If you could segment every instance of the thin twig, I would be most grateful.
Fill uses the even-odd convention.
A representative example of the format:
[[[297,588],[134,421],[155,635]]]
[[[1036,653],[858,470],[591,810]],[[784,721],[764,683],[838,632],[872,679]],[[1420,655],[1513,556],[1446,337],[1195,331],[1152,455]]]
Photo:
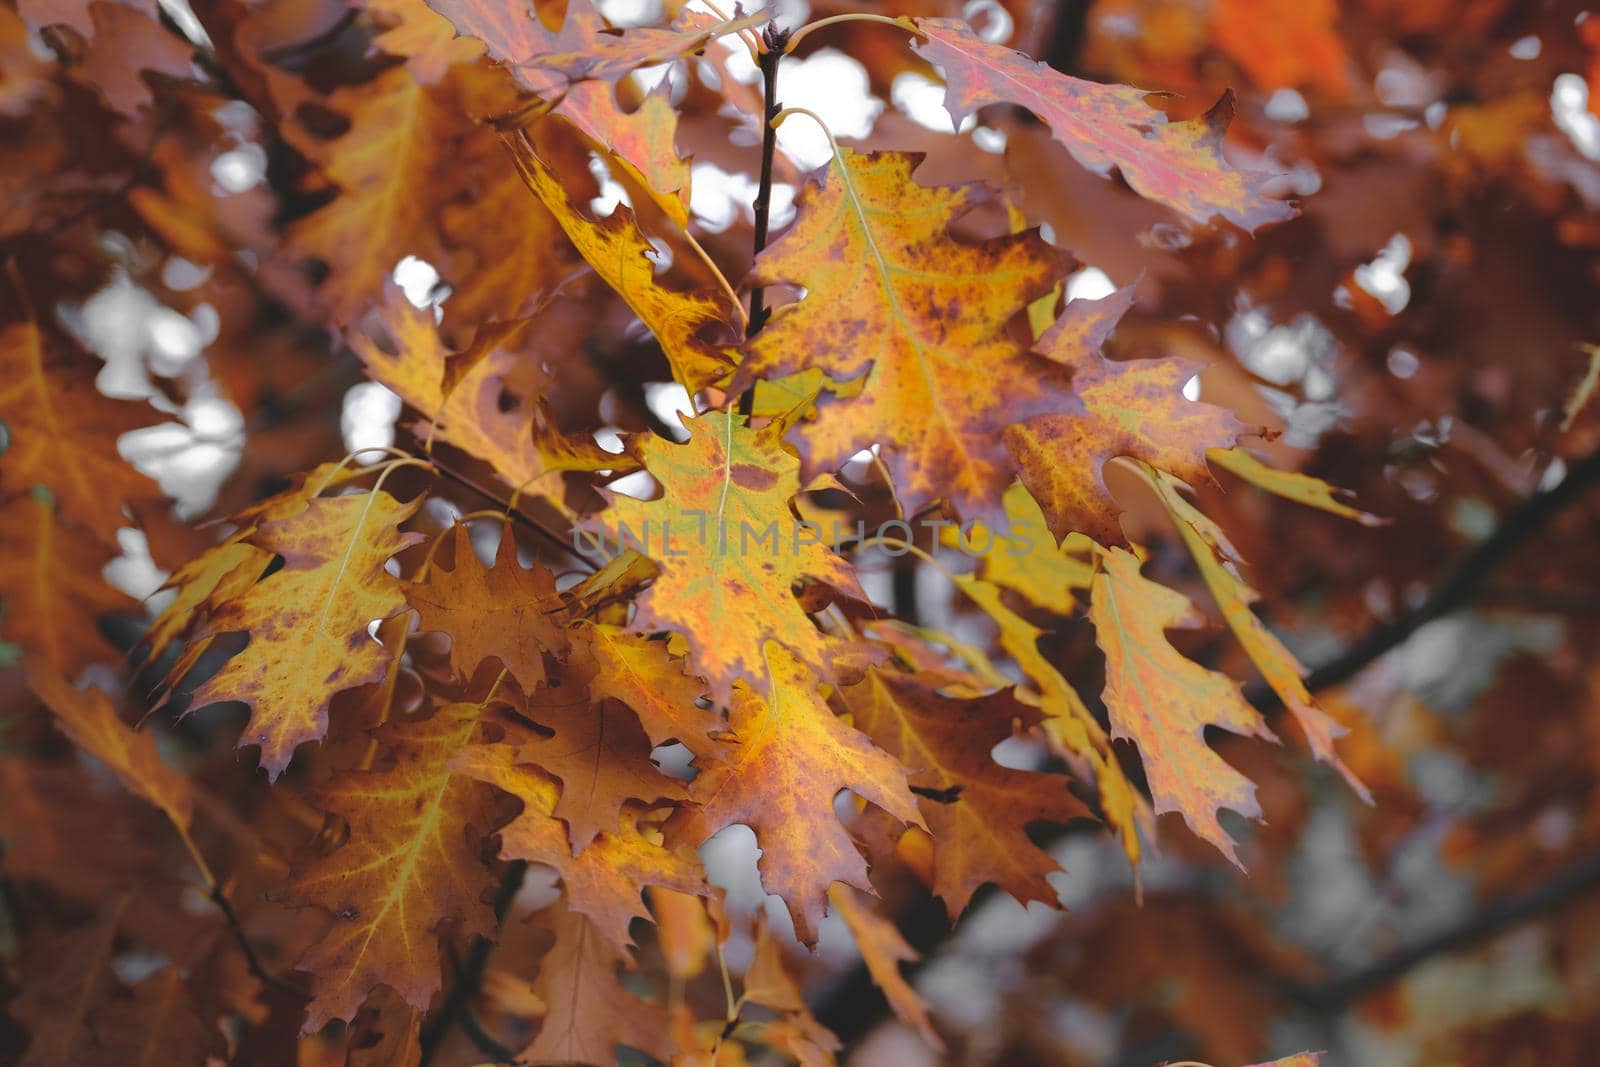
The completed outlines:
[[[442,476],[469,490],[496,505],[513,521],[518,522],[543,540],[585,565],[592,572],[597,571],[599,566],[580,552],[570,540],[562,537],[525,513],[515,508],[511,504],[488,488],[460,473],[434,460],[430,461],[433,469]]]
[[[777,131],[773,123],[781,109],[777,96],[779,66],[790,36],[788,31],[775,29],[769,24],[763,31],[763,40],[767,50],[760,56],[760,67],[764,81],[763,132],[761,166],[757,196],[754,202],[754,255],[758,256],[766,247],[769,231],[772,183]],[[757,286],[751,289],[749,319],[746,332],[747,337],[757,334],[768,318],[763,287]]]

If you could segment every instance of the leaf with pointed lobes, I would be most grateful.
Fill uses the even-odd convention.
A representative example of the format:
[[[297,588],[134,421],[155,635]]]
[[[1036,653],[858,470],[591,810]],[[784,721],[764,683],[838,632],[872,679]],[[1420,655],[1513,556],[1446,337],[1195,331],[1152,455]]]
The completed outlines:
[[[593,441],[569,438],[555,426],[551,412],[542,397],[505,407],[505,380],[520,358],[515,348],[538,323],[537,317],[481,326],[468,349],[454,354],[445,347],[431,309],[414,307],[395,284],[385,283],[381,322],[389,337],[389,346],[382,346],[363,333],[351,331],[346,340],[364,364],[368,376],[392,391],[429,421],[419,435],[437,439],[489,464],[504,482],[520,490],[545,475],[564,470],[626,469],[628,461],[600,448]]]
[[[1225,620],[1256,667],[1299,724],[1315,757],[1338,771],[1355,793],[1368,803],[1372,803],[1371,793],[1339,757],[1333,742],[1348,731],[1318,705],[1304,683],[1305,669],[1251,609],[1259,594],[1233,571],[1244,563],[1221,529],[1182,495],[1173,477],[1143,465],[1146,481],[1154,488],[1195,560],[1203,578]]]
[[[475,40],[457,35],[451,23],[421,0],[368,0],[363,9],[383,30],[373,38],[373,45],[384,53],[405,58],[407,67],[416,80],[425,85],[437,83],[453,65],[469,63],[483,54],[483,46]]]
[[[0,492],[7,496],[25,493],[36,485],[49,488],[63,516],[81,524],[108,546],[115,546],[117,529],[130,525],[123,507],[128,500],[157,499],[162,495],[156,483],[130,466],[117,451],[118,437],[151,424],[157,413],[146,403],[108,398],[95,388],[95,360],[77,358],[66,342],[44,333],[34,322],[17,322],[0,331],[0,420],[8,430],[8,445],[0,460]]]
[[[161,810],[181,832],[186,834],[192,822],[194,800],[191,782],[162,760],[152,735],[135,731],[120,719],[105,692],[97,689],[76,689],[54,669],[30,664],[26,669],[27,684],[52,711],[60,728],[75,744],[113,772],[127,790]]]
[[[19,645],[29,659],[40,661],[62,673],[75,676],[91,662],[115,662],[118,653],[101,635],[97,621],[105,614],[139,611],[139,603],[109,585],[101,576],[104,567],[116,557],[116,551],[77,526],[64,523],[56,507],[41,493],[28,493],[0,504],[0,543],[6,547],[0,555],[0,595],[5,606],[0,618],[0,637]]]
[[[614,82],[639,67],[672,61],[702,48],[710,40],[765,22],[770,17],[767,12],[726,21],[693,11],[683,11],[670,27],[612,28],[588,0],[568,0],[560,30],[548,30],[532,0],[428,0],[429,6],[449,20],[460,34],[482,40],[490,56],[509,67],[525,88],[544,95],[586,78]]]
[[[612,626],[584,621],[572,628],[573,655],[570,669],[588,676],[587,688],[591,700],[618,700],[634,711],[654,747],[675,741],[682,744],[701,761],[718,759],[728,747],[716,738],[728,734],[727,724],[717,712],[699,707],[697,702],[707,693],[706,682],[686,674],[684,660],[670,653],[667,641],[653,639]]]
[[[522,812],[499,830],[502,860],[528,860],[551,867],[561,879],[569,905],[589,918],[600,932],[620,950],[634,945],[628,928],[635,918],[651,918],[641,896],[648,885],[701,896],[708,890],[703,869],[691,850],[663,847],[660,833],[642,820],[649,814],[635,804],[624,808],[617,831],[601,833],[578,856],[573,854],[565,823],[554,815],[560,791],[554,780],[534,766],[521,762],[515,744],[496,743],[471,746],[454,761],[458,772],[487,783],[521,801]]]
[[[783,444],[778,424],[754,428],[736,412],[712,412],[682,419],[691,436],[682,445],[651,435],[635,436],[629,446],[644,467],[662,486],[663,496],[650,502],[614,494],[599,519],[615,538],[636,540],[661,569],[660,577],[637,598],[638,610],[629,628],[638,631],[673,629],[687,638],[691,668],[707,680],[714,700],[725,705],[736,681],[762,687],[770,674],[762,646],[771,639],[782,643],[826,680],[836,681],[835,659],[852,651],[851,644],[820,632],[792,590],[803,579],[813,579],[847,596],[865,599],[850,564],[800,527],[790,505],[799,488],[799,461]]]
[[[273,781],[286,768],[299,744],[322,739],[327,730],[329,702],[337,691],[382,680],[392,654],[371,638],[367,626],[406,608],[403,585],[385,569],[390,558],[422,537],[397,529],[420,508],[420,498],[404,505],[380,489],[337,497],[312,499],[298,514],[260,523],[248,543],[285,559],[282,568],[216,609],[202,636],[247,632],[250,643],[194,692],[194,709],[219,701],[244,701],[252,712],[239,744],[260,746],[262,767]]]
[[[1224,761],[1205,741],[1204,728],[1214,725],[1238,734],[1277,741],[1260,714],[1245,701],[1238,682],[1188,660],[1167,641],[1165,630],[1198,625],[1203,620],[1183,595],[1143,577],[1140,557],[1122,548],[1107,550],[1092,587],[1090,617],[1107,664],[1104,696],[1114,737],[1135,742],[1140,750],[1156,813],[1179,812],[1196,835],[1213,844],[1235,865],[1240,865],[1234,842],[1218,822],[1218,810],[1225,807],[1254,820],[1262,816],[1255,785]]]
[[[1082,534],[1070,534],[1059,540],[1049,528],[1039,505],[1021,482],[1007,488],[1003,501],[1007,525],[999,531],[990,530],[985,524],[974,524],[961,531],[948,527],[942,531],[942,542],[979,559],[978,578],[1021,596],[1033,605],[1060,616],[1071,616],[1079,604],[1075,594],[1089,590],[1093,574],[1094,545]]]
[[[1008,324],[1070,269],[1073,259],[1030,232],[970,243],[955,239],[949,226],[987,197],[977,185],[924,188],[911,177],[922,156],[892,152],[864,154],[843,150],[799,195],[795,225],[759,256],[745,284],[753,286],[798,285],[807,290],[804,299],[779,309],[750,343],[731,389],[813,368],[839,382],[861,379],[858,396],[821,398],[814,420],[800,422],[793,431],[806,460],[806,475],[838,469],[860,450],[878,442],[904,509],[909,512],[942,497],[963,517],[1003,522],[999,501],[1014,472],[1000,435],[1010,423],[1041,413],[1077,411],[1065,370],[1031,353],[1008,331]]]
[[[1005,690],[975,699],[954,699],[937,693],[907,675],[874,669],[862,683],[843,690],[840,697],[855,726],[911,770],[909,781],[933,840],[933,892],[943,900],[952,919],[961,915],[979,886],[993,882],[1025,904],[1035,900],[1057,907],[1058,896],[1044,876],[1060,869],[1054,859],[1031,842],[1025,828],[1036,822],[1060,824],[1093,816],[1069,791],[1065,777],[1007,768],[993,760],[993,747],[1012,737],[1015,729],[1040,724],[1043,715]]]
[[[1054,750],[1078,773],[1094,782],[1101,816],[1115,833],[1132,866],[1137,869],[1142,853],[1139,832],[1152,833],[1153,819],[1147,803],[1126,775],[1106,733],[1073,686],[1039,650],[1038,639],[1044,632],[1005,604],[998,586],[969,575],[953,575],[953,582],[997,625],[1000,646],[1025,674],[1031,687],[1015,689],[1017,699],[1044,712],[1043,729]],[[988,678],[1006,681],[990,663],[982,673]]]
[[[724,341],[741,331],[745,313],[730,293],[716,286],[687,290],[670,289],[657,280],[654,262],[655,247],[629,206],[619,205],[605,218],[594,218],[571,191],[589,181],[586,162],[573,159],[573,146],[562,142],[552,124],[542,121],[506,135],[523,179],[550,212],[595,273],[611,287],[657,339],[675,378],[692,394],[729,377],[738,361],[737,353]]]
[[[739,741],[723,761],[704,769],[690,785],[690,798],[698,807],[680,809],[667,824],[668,840],[699,846],[727,826],[737,823],[750,827],[762,852],[759,867],[764,888],[784,900],[802,943],[815,945],[829,887],[837,881],[871,893],[865,861],[834,810],[834,798],[846,788],[904,823],[927,828],[907,784],[906,770],[898,761],[838,718],[828,705],[814,674],[785,647],[771,640],[762,649],[769,677],[761,692],[744,684],[735,689],[730,723]]]
[[[1223,135],[1234,114],[1233,93],[1227,92],[1205,116],[1170,124],[1163,113],[1146,102],[1147,92],[1127,86],[1099,84],[1067,76],[1011,48],[981,40],[962,20],[917,18],[911,20],[923,38],[912,45],[918,55],[942,69],[947,83],[946,106],[957,128],[967,115],[987,105],[1014,104],[1032,111],[1081,165],[1100,173],[1115,166],[1136,192],[1203,224],[1219,215],[1248,230],[1294,216],[1292,205],[1266,197],[1262,187],[1272,175],[1234,170],[1223,156]]]
[[[303,1032],[315,1032],[332,1018],[351,1019],[374,988],[387,984],[410,1006],[425,1011],[441,984],[439,938],[451,927],[466,935],[494,936],[494,914],[486,900],[499,880],[483,859],[485,840],[496,819],[494,795],[485,785],[454,770],[453,760],[470,746],[485,703],[449,703],[421,721],[391,721],[374,733],[390,755],[378,769],[350,771],[335,776],[316,796],[324,808],[349,824],[349,839],[330,853],[313,857],[296,866],[282,896],[295,907],[316,905],[333,915],[332,930],[307,950],[297,966],[313,975],[315,995],[308,1008]]]
[[[1098,301],[1072,300],[1054,325],[1038,340],[1035,350],[1071,371],[1073,386],[1084,408],[1076,414],[1048,414],[1019,421],[1005,431],[1005,441],[1020,470],[1020,478],[1047,516],[1051,531],[1059,538],[1078,531],[1105,545],[1125,542],[1118,517],[1120,511],[1104,480],[1104,465],[1120,455],[1144,460],[1189,482],[1210,477],[1205,464],[1209,448],[1230,446],[1245,429],[1227,409],[1186,399],[1182,390],[1197,368],[1178,358],[1112,361],[1100,354],[1100,344],[1134,301],[1132,284]]]
[[[670,101],[669,86],[665,82],[647,95],[635,110],[628,112],[619,107],[612,84],[588,80],[572,86],[552,112],[570,122],[586,136],[597,143],[625,167],[668,217],[681,227],[689,226],[690,162],[678,156],[675,141],[679,116]]]
[[[660,1061],[667,1061],[674,1051],[666,1012],[658,1004],[640,999],[619,981],[616,970],[626,961],[622,952],[589,918],[573,908],[570,893],[567,901],[552,906],[549,920],[555,931],[555,942],[540,962],[534,993],[548,1005],[538,1033],[530,1045],[521,1052],[517,1061],[538,1064],[617,1064],[619,1046],[636,1049]]]
[[[943,1052],[945,1046],[932,1024],[925,1003],[900,972],[899,965],[904,962],[916,962],[920,957],[904,940],[893,923],[878,913],[854,891],[842,886],[834,886],[828,898],[848,927],[871,976],[900,1020],[917,1031],[933,1049]]]
[[[1211,451],[1208,457],[1211,463],[1268,492],[1288,500],[1354,521],[1368,527],[1386,526],[1391,520],[1359,510],[1338,499],[1349,494],[1320,479],[1298,472],[1278,469],[1267,465],[1241,447]]]
[[[422,630],[446,633],[450,638],[451,666],[459,680],[470,680],[486,659],[497,659],[526,691],[543,684],[547,676],[545,654],[564,658],[571,649],[561,621],[564,606],[556,590],[554,576],[536,561],[526,570],[518,562],[516,540],[508,528],[502,528],[494,567],[485,567],[474,550],[471,532],[459,524],[443,535],[454,539],[453,568],[446,570],[434,563],[426,582],[410,583],[406,589],[407,600],[418,613]]]

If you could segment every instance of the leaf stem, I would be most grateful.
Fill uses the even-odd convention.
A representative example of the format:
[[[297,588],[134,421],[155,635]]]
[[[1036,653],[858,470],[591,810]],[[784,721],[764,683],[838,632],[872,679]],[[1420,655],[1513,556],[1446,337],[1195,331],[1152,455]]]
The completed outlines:
[[[850,22],[874,22],[898,27],[920,38],[926,35],[906,17],[894,17],[865,13],[846,13],[823,18],[807,24],[794,31],[790,36],[784,49],[785,53],[792,53],[802,40],[814,31],[839,23]]]

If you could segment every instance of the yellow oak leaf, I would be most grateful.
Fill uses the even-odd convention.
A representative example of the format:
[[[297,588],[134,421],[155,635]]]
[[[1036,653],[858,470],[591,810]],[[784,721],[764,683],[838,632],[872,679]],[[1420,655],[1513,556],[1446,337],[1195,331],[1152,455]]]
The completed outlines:
[[[865,376],[858,396],[820,398],[815,418],[795,427],[810,472],[837,469],[862,449],[878,443],[906,512],[941,497],[964,517],[1000,520],[999,499],[1014,475],[1000,435],[1010,423],[1047,411],[1076,410],[1063,369],[1028,352],[1007,330],[1008,323],[1068,271],[1073,260],[1031,232],[976,242],[957,241],[948,227],[985,198],[977,185],[927,188],[911,178],[920,156],[889,152],[862,154],[841,150],[822,175],[799,195],[795,225],[759,256],[746,284],[803,286],[807,296],[777,311],[748,346],[732,389],[814,368],[841,382]]]
[[[1179,359],[1111,361],[1099,354],[1099,343],[1133,302],[1132,285],[1098,301],[1071,301],[1057,321],[1036,343],[1037,352],[1071,370],[1073,388],[1084,407],[1080,413],[1051,413],[1020,420],[1005,430],[1005,442],[1017,462],[1022,482],[1040,504],[1057,538],[1078,531],[1105,545],[1123,542],[1118,508],[1103,479],[1103,466],[1114,457],[1128,456],[1144,460],[1189,482],[1209,477],[1206,467],[1207,449],[1230,446],[1244,428],[1227,409],[1186,399],[1182,390],[1197,368]]]
[[[418,612],[421,629],[449,634],[451,664],[459,680],[470,680],[485,659],[496,658],[526,691],[542,684],[546,677],[545,652],[561,657],[567,654],[570,645],[556,613],[562,610],[553,575],[537,562],[525,569],[518,563],[516,541],[508,530],[502,530],[494,567],[485,567],[476,554],[469,531],[459,524],[448,533],[454,544],[453,566],[447,570],[435,563],[426,582],[409,584],[406,591],[407,600]]]
[[[741,823],[751,828],[762,851],[759,867],[764,887],[784,900],[801,941],[815,945],[829,887],[837,881],[870,892],[865,860],[834,812],[834,797],[846,788],[901,821],[926,829],[900,762],[839,719],[825,701],[814,674],[782,645],[770,640],[762,649],[769,678],[762,687],[768,696],[745,684],[735,689],[730,720],[737,741],[725,759],[702,770],[690,785],[690,797],[697,807],[680,809],[667,824],[669,839],[699,845],[730,824]]]
[[[978,578],[1024,597],[1032,605],[1062,616],[1072,615],[1078,605],[1075,593],[1088,590],[1093,576],[1094,547],[1084,535],[1070,534],[1060,542],[1048,527],[1044,514],[1025,486],[1015,483],[1008,488],[1002,501],[1007,525],[997,532],[980,523],[961,532],[946,528],[943,541],[979,559]]]
[[[633,438],[630,447],[642,465],[662,486],[663,496],[648,502],[611,493],[609,505],[599,517],[619,543],[634,542],[660,566],[660,576],[639,598],[631,630],[673,629],[687,637],[692,668],[708,681],[714,699],[725,704],[735,681],[764,685],[769,673],[762,647],[769,638],[780,641],[827,680],[834,680],[833,659],[847,644],[820,632],[792,590],[801,579],[815,580],[849,596],[864,599],[851,566],[822,543],[821,534],[796,522],[789,503],[799,490],[798,459],[783,445],[778,424],[754,428],[734,412],[711,412],[683,420],[691,436],[681,445],[650,434]]]
[[[192,822],[194,799],[190,781],[163,761],[150,734],[137,732],[122,721],[104,692],[97,689],[76,689],[55,670],[28,666],[27,684],[54,713],[59,727],[76,744],[113,772],[126,789],[159,809],[186,835]]]
[[[947,85],[945,104],[957,128],[965,116],[987,105],[1012,104],[1031,110],[1082,165],[1099,173],[1115,166],[1135,191],[1204,224],[1219,215],[1249,230],[1294,216],[1290,204],[1265,197],[1261,188],[1270,175],[1237,171],[1228,165],[1222,151],[1222,138],[1235,110],[1230,91],[1204,116],[1174,124],[1146,101],[1147,92],[1127,86],[1097,84],[1065,75],[1012,49],[980,39],[962,20],[919,18],[911,20],[921,37],[913,50],[943,71]]]
[[[1224,619],[1258,670],[1303,730],[1315,758],[1334,767],[1361,798],[1371,804],[1372,795],[1337,755],[1333,741],[1348,731],[1316,704],[1304,681],[1305,669],[1251,609],[1259,596],[1233,569],[1243,564],[1221,528],[1182,496],[1173,477],[1143,466],[1146,481],[1155,489],[1192,555]]]
[[[727,731],[726,722],[713,711],[699,707],[697,701],[707,693],[706,683],[685,673],[682,659],[671,654],[666,641],[654,640],[616,627],[583,621],[570,631],[574,647],[572,669],[589,676],[587,684],[590,700],[613,699],[632,709],[655,747],[677,741],[702,760],[718,758],[725,748],[715,737]],[[592,675],[583,661],[593,658]]]
[[[477,731],[483,704],[463,702],[443,706],[425,720],[387,723],[374,734],[390,753],[389,766],[340,773],[316,794],[321,806],[349,824],[348,840],[328,854],[314,857],[295,867],[283,897],[292,906],[317,906],[332,914],[331,931],[307,949],[297,967],[314,975],[314,993],[302,1029],[313,1033],[332,1018],[351,1019],[375,987],[387,984],[412,1007],[425,1011],[441,983],[439,939],[449,925],[466,935],[494,936],[494,912],[486,901],[499,879],[482,859],[483,841],[495,822],[492,790],[454,769],[453,760],[467,748]]]
[[[1036,725],[1042,717],[1037,709],[1018,702],[1009,691],[963,701],[940,695],[909,676],[873,669],[863,682],[842,691],[841,697],[854,725],[911,771],[909,781],[933,840],[933,892],[943,900],[952,918],[960,915],[980,885],[994,882],[1025,904],[1036,899],[1054,906],[1059,898],[1043,876],[1060,869],[1054,859],[1031,842],[1025,830],[1038,821],[1061,824],[1091,815],[1068,791],[1066,778],[1003,767],[990,755],[995,746],[1013,736],[1014,728]]]
[[[217,608],[208,621],[205,634],[249,633],[249,644],[194,692],[194,706],[235,699],[251,705],[251,716],[239,744],[261,747],[261,767],[275,780],[300,744],[320,739],[327,731],[328,704],[335,692],[382,679],[392,655],[368,635],[368,626],[405,608],[404,587],[384,568],[390,557],[422,538],[397,530],[420,506],[420,499],[404,505],[380,490],[309,501],[299,513],[260,523],[248,543],[284,558],[283,567]]]
[[[1241,447],[1210,451],[1208,458],[1211,464],[1226,470],[1263,490],[1286,499],[1357,522],[1364,526],[1375,527],[1386,525],[1389,520],[1360,510],[1343,502],[1339,497],[1347,494],[1323,480],[1299,472],[1278,469],[1265,464]]]
[[[1188,660],[1167,641],[1165,630],[1196,625],[1202,620],[1184,595],[1143,577],[1140,558],[1123,548],[1108,549],[1092,586],[1090,615],[1106,664],[1105,701],[1114,737],[1135,742],[1140,750],[1156,813],[1179,812],[1194,832],[1239,865],[1234,842],[1218,822],[1218,809],[1227,808],[1252,819],[1262,816],[1254,785],[1206,744],[1204,728],[1214,725],[1238,734],[1277,740],[1257,711],[1244,701],[1238,682]]]
[[[118,436],[151,424],[155,412],[146,403],[107,398],[97,390],[89,361],[77,359],[62,341],[47,343],[44,333],[33,322],[17,322],[0,331],[0,422],[7,428],[8,444],[0,459],[0,491],[7,495],[22,493],[35,486],[48,487],[64,516],[81,524],[108,545],[116,545],[116,530],[133,524],[125,517],[124,504],[131,500],[160,498],[158,485],[132,468],[117,452]]]
[[[75,675],[91,662],[116,660],[117,653],[101,635],[97,620],[108,613],[139,611],[138,602],[110,586],[100,574],[117,554],[83,529],[63,522],[55,507],[39,493],[21,495],[0,505],[0,543],[6,546],[0,557],[1,638],[21,646],[25,653],[65,674]]]
[[[917,1031],[931,1047],[942,1052],[945,1046],[932,1025],[926,1004],[901,974],[898,966],[904,962],[916,962],[920,957],[905,941],[892,922],[879,914],[854,891],[842,886],[835,886],[829,893],[830,902],[846,924],[873,979],[900,1020]]]

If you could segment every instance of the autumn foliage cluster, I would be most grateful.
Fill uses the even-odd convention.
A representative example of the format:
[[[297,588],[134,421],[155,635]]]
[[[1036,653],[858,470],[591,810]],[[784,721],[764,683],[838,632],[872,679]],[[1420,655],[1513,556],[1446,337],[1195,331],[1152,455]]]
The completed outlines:
[[[1586,1065],[1600,1043],[1600,823],[1594,483],[1600,168],[1600,16],[1555,0],[1006,0],[784,4],[754,11],[679,0],[5,0],[0,9],[0,1060],[30,1065],[811,1064]]]

